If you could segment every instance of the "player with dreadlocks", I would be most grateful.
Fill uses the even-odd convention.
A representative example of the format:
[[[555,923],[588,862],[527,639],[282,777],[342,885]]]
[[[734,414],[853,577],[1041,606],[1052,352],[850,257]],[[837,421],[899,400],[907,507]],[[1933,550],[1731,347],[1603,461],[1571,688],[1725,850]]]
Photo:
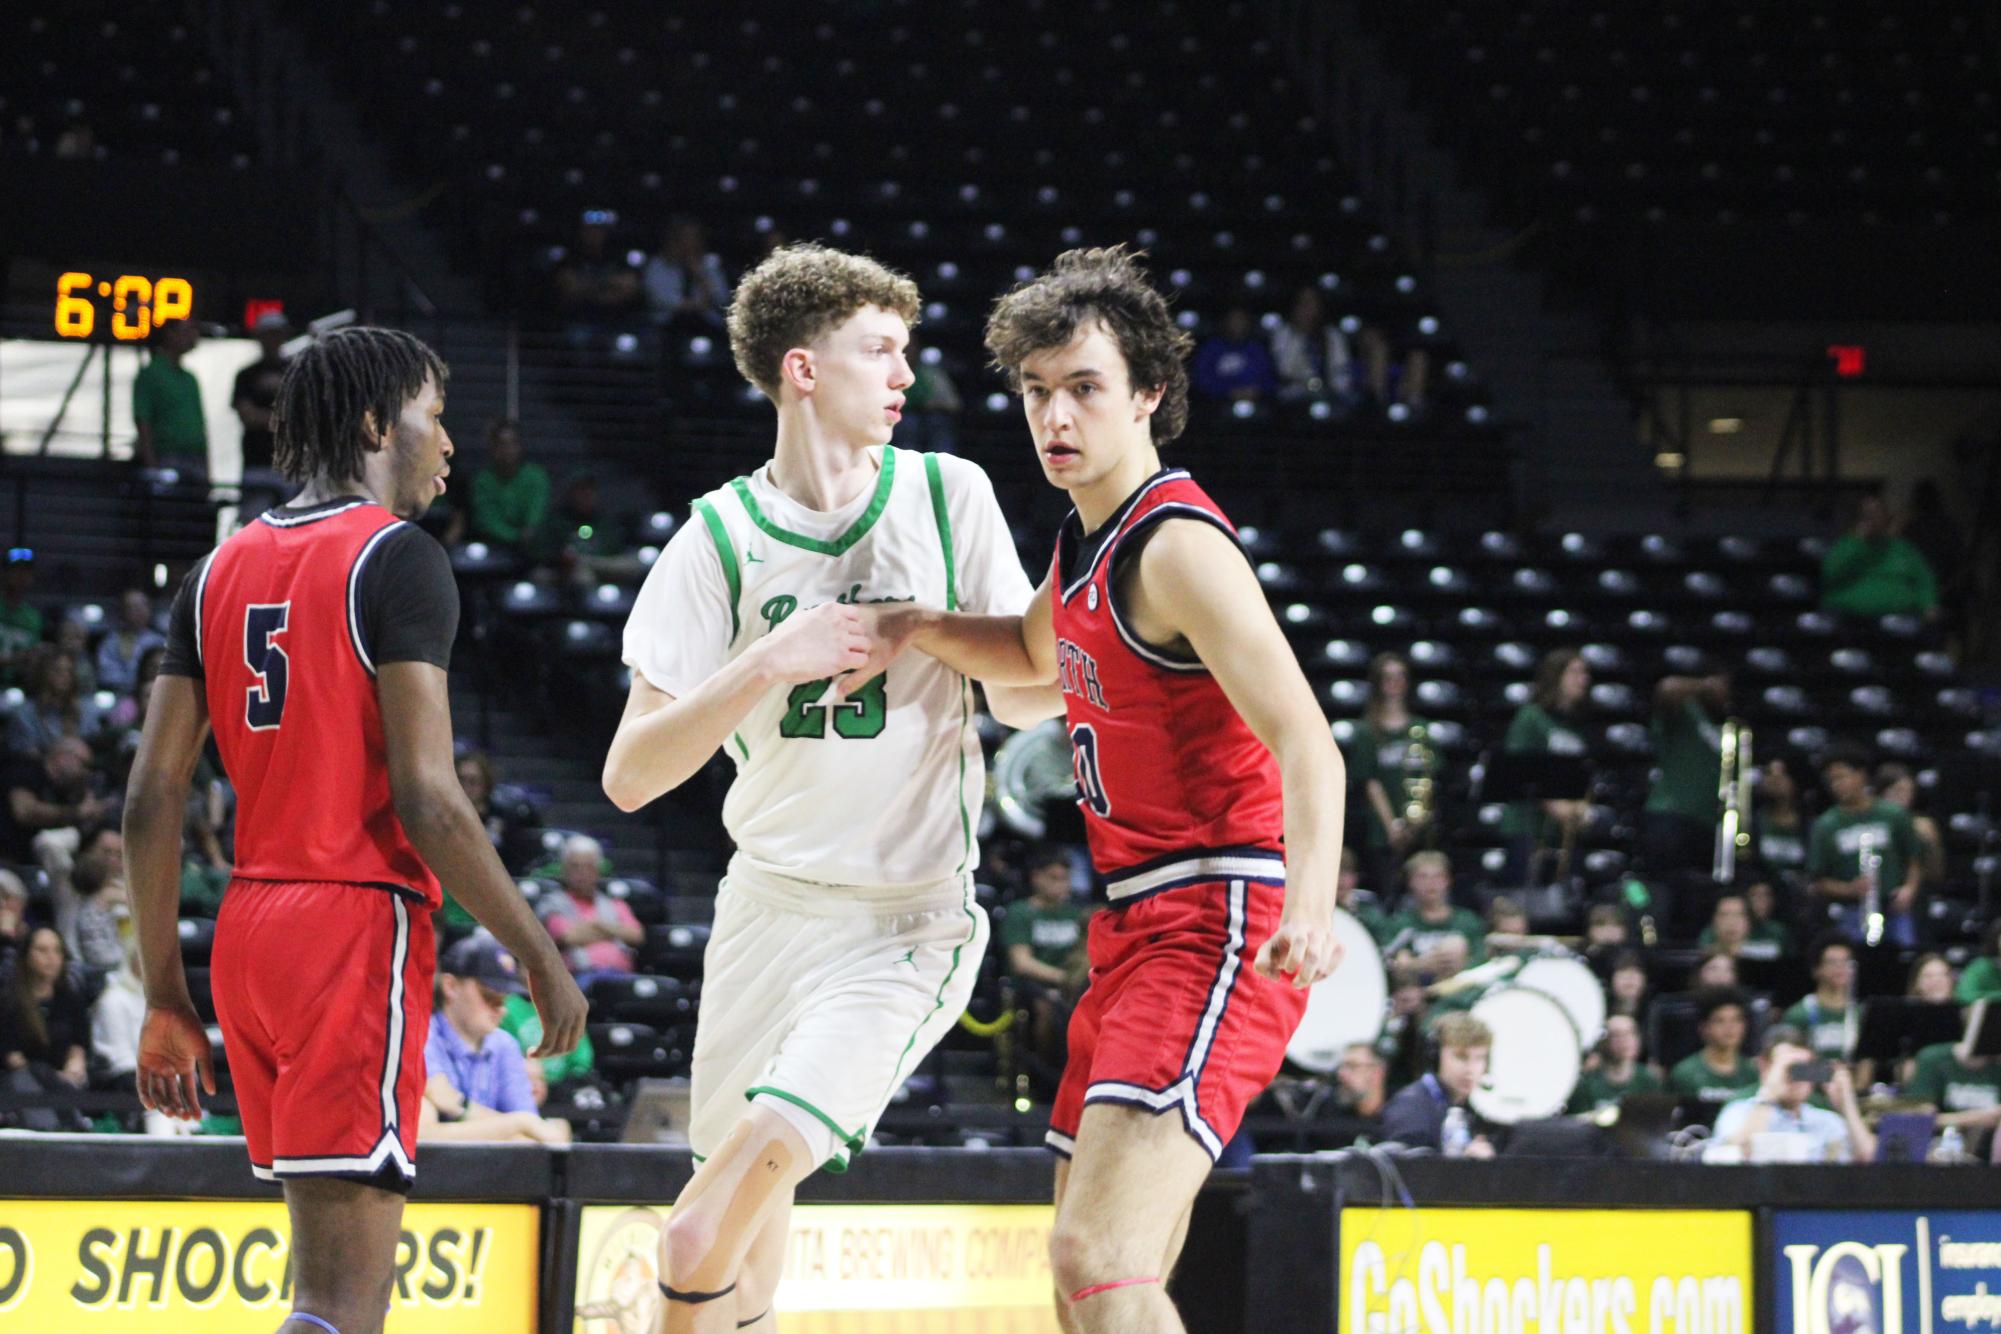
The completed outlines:
[[[282,1182],[291,1220],[292,1311],[280,1334],[372,1334],[383,1329],[405,1196],[412,1182],[435,956],[431,922],[443,880],[504,946],[503,961],[525,979],[543,1021],[542,1055],[570,1050],[581,1035],[587,1007],[556,949],[498,859],[455,776],[446,671],[459,608],[447,555],[413,520],[441,493],[452,446],[441,420],[446,366],[421,340],[389,329],[347,328],[322,338],[291,362],[275,404],[276,464],[302,491],[231,537],[187,575],[174,605],[169,643],[129,782],[125,816],[129,877],[148,1006],[140,1042],[137,1086],[144,1105],[184,1119],[200,1116],[200,1090],[214,1094],[211,1050],[181,967],[176,926],[182,817],[189,779],[211,725],[239,799],[235,872],[220,912],[210,976],[254,1174]]]

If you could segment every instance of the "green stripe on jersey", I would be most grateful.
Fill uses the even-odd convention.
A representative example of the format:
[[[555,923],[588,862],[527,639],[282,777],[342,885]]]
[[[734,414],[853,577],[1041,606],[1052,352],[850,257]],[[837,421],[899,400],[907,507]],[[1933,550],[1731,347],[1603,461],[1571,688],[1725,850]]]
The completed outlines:
[[[947,502],[937,456],[927,453],[923,458],[935,518],[944,555],[946,578],[946,611],[957,611],[956,566]]]
[[[731,642],[732,646],[740,633],[739,604],[741,596],[741,575],[733,544],[720,516],[709,502],[698,498],[692,505],[705,523],[720,560],[728,591],[732,626]]]
[[[892,490],[897,450],[884,445],[876,490],[867,508],[842,535],[831,541],[818,539],[786,529],[770,520],[760,509],[745,478],[735,478],[730,484],[754,524],[770,537],[798,548],[828,556],[841,556],[870,531],[886,507]]]

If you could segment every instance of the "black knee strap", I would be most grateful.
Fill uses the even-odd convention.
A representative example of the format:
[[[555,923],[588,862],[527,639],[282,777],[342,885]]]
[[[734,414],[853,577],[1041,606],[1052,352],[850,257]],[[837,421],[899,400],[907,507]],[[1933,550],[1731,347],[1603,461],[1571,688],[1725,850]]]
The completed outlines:
[[[750,1319],[737,1322],[736,1328],[741,1329],[747,1328],[757,1324],[765,1319],[770,1313],[770,1307],[766,1311]]]
[[[709,1292],[682,1291],[677,1290],[663,1282],[658,1285],[664,1297],[668,1300],[691,1304],[700,1304],[709,1302],[728,1295],[735,1291],[736,1284],[732,1284],[721,1290]]]

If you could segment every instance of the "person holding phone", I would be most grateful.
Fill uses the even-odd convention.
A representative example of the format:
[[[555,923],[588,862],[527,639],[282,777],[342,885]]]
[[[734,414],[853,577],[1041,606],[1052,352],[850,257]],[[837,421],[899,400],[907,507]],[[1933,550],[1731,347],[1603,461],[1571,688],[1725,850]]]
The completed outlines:
[[[1713,1141],[1730,1145],[1748,1155],[1757,1137],[1768,1132],[1788,1132],[1812,1137],[1821,1160],[1867,1162],[1874,1158],[1877,1138],[1861,1118],[1853,1081],[1846,1066],[1816,1059],[1803,1032],[1793,1026],[1779,1025],[1767,1032],[1758,1059],[1761,1082],[1756,1094],[1728,1103],[1717,1116]],[[1813,1106],[1809,1101],[1817,1085],[1824,1088],[1833,1110]]]

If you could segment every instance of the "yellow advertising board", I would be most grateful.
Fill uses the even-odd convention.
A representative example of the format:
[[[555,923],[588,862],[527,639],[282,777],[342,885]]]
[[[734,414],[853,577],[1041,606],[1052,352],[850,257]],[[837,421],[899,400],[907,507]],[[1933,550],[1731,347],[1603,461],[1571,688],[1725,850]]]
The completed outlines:
[[[1347,1208],[1340,1218],[1339,1327],[1347,1334],[1749,1334],[1753,1327],[1753,1239],[1749,1211],[1448,1209]]]
[[[205,1334],[269,1334],[291,1307],[289,1224],[283,1203],[0,1199],[0,1329],[90,1334],[96,1331],[201,1332]],[[407,1206],[397,1255],[389,1329],[498,1334],[532,1334],[536,1324],[540,1210],[530,1205],[420,1203]]]
[[[784,1268],[775,1303],[790,1334],[1056,1334],[1048,1253],[1052,1206],[952,1205],[801,1205],[794,1209]],[[576,1334],[643,1334],[651,1329],[656,1305],[658,1240],[666,1211],[640,1206],[589,1206],[582,1212],[573,1329]]]

